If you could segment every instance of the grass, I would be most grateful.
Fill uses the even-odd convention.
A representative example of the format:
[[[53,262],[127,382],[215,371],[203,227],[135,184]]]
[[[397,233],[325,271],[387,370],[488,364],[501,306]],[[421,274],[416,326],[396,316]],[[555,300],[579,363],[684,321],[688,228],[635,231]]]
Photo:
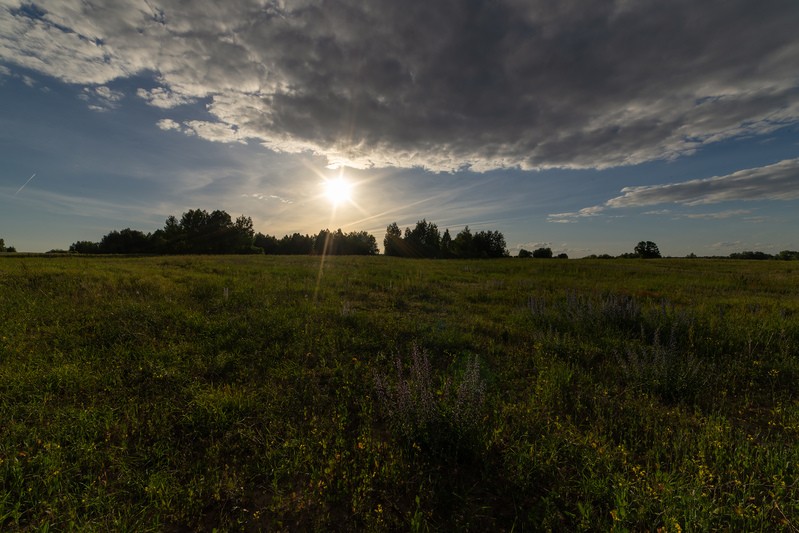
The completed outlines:
[[[24,530],[408,530],[796,530],[799,526],[799,307],[797,274],[791,262],[684,260],[540,260],[442,261],[331,257],[323,265],[313,257],[196,257],[106,258],[73,256],[0,258],[0,530]]]

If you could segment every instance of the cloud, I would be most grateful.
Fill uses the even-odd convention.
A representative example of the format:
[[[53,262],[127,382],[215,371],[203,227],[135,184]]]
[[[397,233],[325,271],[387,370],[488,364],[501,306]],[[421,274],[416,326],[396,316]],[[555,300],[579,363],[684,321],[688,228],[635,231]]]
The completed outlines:
[[[742,241],[727,241],[725,242],[719,242],[715,243],[710,246],[713,249],[723,249],[736,248],[742,245]]]
[[[594,206],[590,207],[584,208],[576,212],[568,212],[552,214],[548,214],[548,222],[561,223],[567,223],[576,222],[576,219],[599,216],[601,214],[605,211],[605,207],[601,206]]]
[[[435,170],[519,168],[604,168],[688,155],[708,144],[743,135],[763,135],[799,121],[799,83],[795,75],[799,46],[795,33],[799,20],[799,4],[782,0],[639,1],[555,2],[548,0],[445,1],[333,0],[329,2],[229,0],[221,4],[213,0],[144,2],[41,0],[34,4],[4,0],[0,20],[0,55],[4,61],[76,84],[99,87],[118,79],[151,75],[158,88],[137,90],[138,97],[166,110],[203,99],[209,105],[192,118],[182,114],[183,132],[222,143],[254,139],[274,151],[319,153],[331,163],[362,167],[422,167]]]
[[[95,111],[102,112],[117,108],[120,102],[124,97],[124,93],[113,90],[106,86],[100,86],[96,87],[85,87],[78,97],[87,102],[89,109]]]
[[[713,220],[724,219],[749,214],[751,213],[751,210],[728,210],[724,211],[710,213],[701,213],[687,214],[681,215],[685,218],[694,219],[715,219]]]
[[[605,206],[612,208],[645,206],[669,203],[674,203],[691,206],[733,201],[772,200],[799,200],[799,159],[790,159],[767,166],[742,170],[727,175],[676,183],[648,186],[626,187],[621,190],[623,194],[606,202]]]
[[[182,105],[190,104],[196,101],[194,98],[184,96],[176,93],[167,88],[161,87],[157,87],[150,90],[139,88],[137,91],[137,96],[145,100],[152,106],[164,109],[170,109]]]
[[[162,119],[155,124],[160,128],[165,131],[181,131],[181,125],[177,122],[171,119]]]
[[[236,127],[224,123],[201,121],[198,120],[179,123],[171,119],[161,119],[155,124],[161,129],[165,131],[174,131],[181,132],[187,135],[199,137],[214,142],[231,143],[235,142],[245,144],[247,143],[239,134]]]
[[[563,223],[576,222],[578,219],[607,213],[608,209],[641,207],[671,203],[691,207],[735,201],[789,201],[799,199],[799,159],[789,159],[767,166],[742,170],[726,175],[675,183],[646,186],[626,187],[621,190],[622,195],[610,199],[602,205],[584,208],[576,212],[561,213],[548,215],[548,222]],[[679,217],[699,219],[724,219],[751,213],[751,210],[728,210],[712,213],[692,213],[675,215]],[[667,209],[643,212],[648,215],[659,215],[672,213]],[[761,217],[750,217],[750,221],[762,221]]]
[[[277,195],[271,194],[255,193],[250,194],[245,194],[241,196],[249,198],[254,198],[258,200],[267,201],[271,200],[276,201],[283,204],[292,204],[293,201]]]

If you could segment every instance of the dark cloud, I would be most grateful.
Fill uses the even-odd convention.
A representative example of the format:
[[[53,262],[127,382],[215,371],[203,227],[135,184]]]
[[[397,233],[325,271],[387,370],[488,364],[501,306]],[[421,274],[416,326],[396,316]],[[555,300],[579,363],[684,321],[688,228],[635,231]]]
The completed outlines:
[[[792,0],[629,1],[488,0],[273,2],[251,0],[127,3],[106,1],[50,0],[12,4],[0,20],[0,55],[9,66],[14,63],[73,83],[102,85],[114,79],[153,72],[160,87],[137,91],[140,98],[165,109],[206,98],[216,122],[200,124],[201,116],[181,129],[214,140],[255,139],[280,152],[314,151],[335,162],[359,166],[420,166],[441,171],[469,167],[479,171],[502,166],[600,168],[682,156],[721,139],[769,132],[799,120],[799,83],[795,74],[799,58],[799,4]]]

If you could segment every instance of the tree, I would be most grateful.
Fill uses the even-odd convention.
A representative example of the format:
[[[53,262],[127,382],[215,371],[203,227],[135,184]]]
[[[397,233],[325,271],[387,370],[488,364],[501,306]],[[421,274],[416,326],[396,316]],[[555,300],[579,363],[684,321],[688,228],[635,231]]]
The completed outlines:
[[[661,258],[661,254],[657,246],[654,242],[650,241],[640,241],[635,247],[634,252],[638,257],[643,258]]]
[[[265,254],[274,254],[278,253],[279,243],[277,238],[273,236],[263,234],[259,232],[255,235],[254,240],[254,246],[262,249]]]
[[[241,215],[236,220],[233,226],[234,245],[239,252],[249,252],[254,242],[254,232],[252,218]]]
[[[742,252],[732,253],[728,256],[732,259],[760,260],[772,259],[774,257],[772,255],[765,253],[761,251],[746,251]]]
[[[386,233],[383,243],[384,245],[384,254],[388,256],[399,256],[403,254],[401,252],[402,248],[402,234],[400,228],[395,221],[387,226]]]
[[[439,256],[441,237],[437,225],[424,219],[418,222],[412,231],[406,230],[404,242],[413,256],[430,258]]]
[[[100,247],[99,243],[88,241],[78,241],[69,246],[69,252],[73,253],[90,254],[96,254],[100,253]]]
[[[565,253],[559,253],[557,256],[558,259],[568,259],[568,255]]]
[[[109,233],[102,238],[99,244],[99,252],[105,254],[131,254],[146,253],[150,251],[150,237],[139,230],[135,230],[128,228],[119,231],[115,230]]]
[[[534,250],[532,254],[534,258],[553,258],[553,253],[550,247],[541,247],[535,250]]]
[[[5,252],[6,250],[4,239],[0,238],[0,252]]]
[[[480,231],[474,234],[472,241],[473,251],[475,257],[490,258],[498,258],[508,256],[504,235],[498,231]]]
[[[452,239],[449,230],[447,228],[441,238],[440,251],[441,257],[448,258],[452,256]]]
[[[349,232],[343,236],[343,242],[339,253],[350,255],[377,255],[378,251],[377,241],[374,236],[365,231]]]
[[[475,257],[473,242],[473,236],[468,226],[465,226],[456,236],[452,243],[452,249],[455,256],[462,258]]]
[[[778,253],[775,259],[784,260],[799,260],[799,251],[783,250]]]
[[[518,255],[517,257],[522,258],[532,258],[533,256],[532,252],[523,248],[519,250]]]

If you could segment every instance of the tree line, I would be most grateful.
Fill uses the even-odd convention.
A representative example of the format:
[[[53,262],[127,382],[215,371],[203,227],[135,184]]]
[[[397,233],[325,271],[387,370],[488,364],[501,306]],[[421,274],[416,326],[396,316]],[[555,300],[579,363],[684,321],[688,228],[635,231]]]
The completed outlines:
[[[103,236],[99,242],[77,241],[69,247],[69,252],[94,254],[308,254],[351,255],[373,255],[378,253],[377,242],[373,236],[364,231],[343,233],[340,228],[336,231],[322,230],[316,235],[302,235],[298,233],[278,239],[272,236],[254,232],[251,218],[242,215],[234,220],[227,212],[219,210],[209,212],[199,209],[193,209],[184,213],[179,220],[176,216],[168,216],[163,228],[151,233],[126,228],[120,231],[114,230]]]
[[[494,258],[505,257],[509,256],[503,234],[498,231],[480,231],[472,233],[468,226],[458,233],[453,240],[448,228],[442,234],[435,223],[429,222],[424,219],[417,222],[414,228],[406,227],[403,233],[395,221],[387,226],[384,242],[384,254],[388,256],[427,258]]]

